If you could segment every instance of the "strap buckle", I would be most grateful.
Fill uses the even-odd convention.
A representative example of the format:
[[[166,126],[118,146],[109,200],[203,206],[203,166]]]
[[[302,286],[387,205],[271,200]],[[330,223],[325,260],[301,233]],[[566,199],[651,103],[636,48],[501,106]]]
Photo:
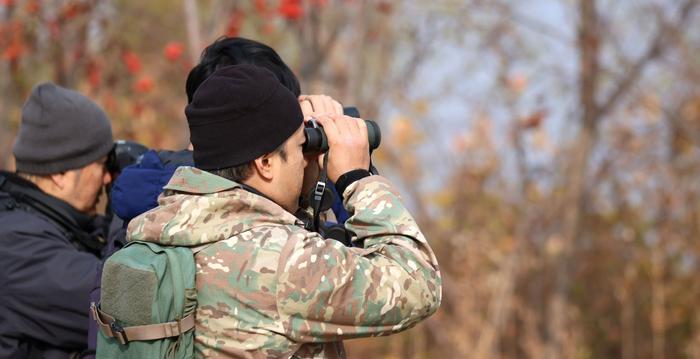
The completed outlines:
[[[115,339],[121,344],[124,345],[128,343],[129,341],[125,331],[123,327],[115,320],[109,323],[109,326],[113,334]]]
[[[314,200],[318,202],[320,202],[325,191],[326,185],[326,183],[322,181],[318,181],[314,190]]]

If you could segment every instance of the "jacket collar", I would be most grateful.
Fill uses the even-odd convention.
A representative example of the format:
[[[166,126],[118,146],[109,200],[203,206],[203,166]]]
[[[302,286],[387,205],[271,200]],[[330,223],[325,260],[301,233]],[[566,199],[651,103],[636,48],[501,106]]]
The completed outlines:
[[[194,167],[186,166],[182,166],[177,168],[170,180],[164,189],[195,194],[210,194],[228,190],[242,186],[237,183]]]
[[[128,225],[128,241],[140,240],[170,245],[191,246],[213,242],[234,236],[260,226],[303,226],[303,222],[274,202],[263,196],[254,189],[192,167],[179,167],[158,200],[159,206],[148,212],[136,217]]]
[[[74,240],[78,241],[85,249],[98,254],[103,244],[97,243],[90,238],[96,231],[95,221],[96,217],[83,214],[68,203],[58,198],[43,192],[38,186],[14,173],[6,171],[0,171],[0,191],[6,192],[15,200],[31,208],[35,211],[40,213],[65,230],[75,236]]]

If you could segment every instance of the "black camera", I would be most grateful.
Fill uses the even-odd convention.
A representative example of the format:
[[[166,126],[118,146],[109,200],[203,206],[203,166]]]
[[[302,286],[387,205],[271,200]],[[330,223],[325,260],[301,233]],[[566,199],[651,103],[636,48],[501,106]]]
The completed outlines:
[[[122,140],[116,140],[113,149],[108,155],[107,166],[109,172],[115,175],[119,174],[124,168],[139,161],[141,156],[148,151],[147,147],[134,141]]]
[[[319,124],[312,120],[307,123],[304,129],[304,133],[306,140],[303,147],[303,152],[324,152],[328,151],[328,141],[325,133],[323,129]],[[364,120],[366,124],[368,132],[368,139],[370,152],[379,147],[381,140],[381,134],[379,126],[374,121]],[[343,109],[344,115],[357,118],[361,117],[356,107],[345,107]]]

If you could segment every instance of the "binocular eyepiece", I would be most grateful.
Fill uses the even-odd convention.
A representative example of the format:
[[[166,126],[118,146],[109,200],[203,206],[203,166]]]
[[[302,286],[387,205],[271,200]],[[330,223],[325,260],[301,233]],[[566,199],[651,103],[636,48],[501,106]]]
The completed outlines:
[[[306,140],[303,146],[303,152],[307,153],[312,152],[325,152],[329,149],[327,137],[323,129],[319,124],[312,120],[306,123],[306,127],[304,129],[304,133]],[[379,147],[381,140],[381,134],[379,126],[374,121],[364,120],[368,131],[368,140],[370,152]],[[359,112],[355,107],[346,107],[343,109],[344,115],[358,118],[360,117]]]

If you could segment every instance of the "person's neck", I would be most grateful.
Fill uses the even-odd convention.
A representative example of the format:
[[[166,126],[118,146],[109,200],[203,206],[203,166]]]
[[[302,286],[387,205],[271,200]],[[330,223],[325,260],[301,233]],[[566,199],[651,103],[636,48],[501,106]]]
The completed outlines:
[[[66,203],[70,205],[70,202],[65,197],[60,189],[49,180],[41,178],[35,178],[31,179],[27,179],[31,182],[44,193],[49,195]],[[71,205],[76,211],[76,209]]]
[[[263,183],[259,183],[261,182],[249,179],[240,182],[243,188],[250,192],[263,197],[276,203],[271,197],[263,191],[268,187]]]

